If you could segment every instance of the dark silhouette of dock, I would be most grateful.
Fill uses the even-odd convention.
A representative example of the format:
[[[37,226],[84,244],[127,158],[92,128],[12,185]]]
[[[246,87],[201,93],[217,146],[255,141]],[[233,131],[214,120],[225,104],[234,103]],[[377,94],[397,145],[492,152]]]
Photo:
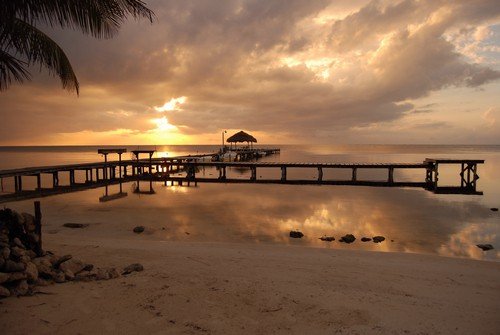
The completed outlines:
[[[83,190],[134,181],[160,182],[181,185],[189,185],[201,183],[246,183],[269,184],[310,185],[337,185],[391,187],[416,187],[442,194],[471,194],[480,195],[483,193],[476,190],[479,177],[477,170],[479,164],[483,164],[485,160],[459,159],[426,159],[421,163],[309,163],[246,161],[279,152],[279,149],[246,149],[237,151],[235,157],[236,161],[222,161],[224,152],[166,158],[153,158],[152,151],[138,151],[134,160],[121,160],[122,151],[107,151],[101,148],[100,152],[105,158],[105,162],[25,168],[0,171],[0,180],[14,178],[14,191],[0,195],[0,203],[10,201],[34,198]],[[439,182],[439,166],[452,164],[459,165],[460,169],[457,185],[443,187]],[[394,178],[395,170],[422,170],[423,181],[411,182],[399,181]],[[359,177],[358,170],[382,169],[386,171],[386,179],[381,181],[366,180]],[[315,170],[316,179],[294,179],[289,177],[289,172],[297,168]],[[349,170],[350,179],[342,180],[325,178],[326,170]],[[279,178],[257,178],[259,169],[279,170]],[[249,172],[249,178],[230,178],[227,173],[231,168]],[[34,190],[23,189],[23,181],[27,178],[34,178],[36,186]],[[121,191],[114,195],[105,195],[100,201],[108,201],[127,196]],[[213,168],[217,173],[211,178],[199,173],[205,168]],[[42,187],[42,175],[51,175],[51,187]],[[107,161],[107,155],[111,153],[119,153],[120,161]],[[152,185],[146,192],[137,188],[134,193],[153,194]],[[138,159],[139,153],[146,153],[150,156],[146,159]],[[75,177],[78,172],[83,175],[79,183]],[[60,185],[61,177],[67,181],[67,185]]]

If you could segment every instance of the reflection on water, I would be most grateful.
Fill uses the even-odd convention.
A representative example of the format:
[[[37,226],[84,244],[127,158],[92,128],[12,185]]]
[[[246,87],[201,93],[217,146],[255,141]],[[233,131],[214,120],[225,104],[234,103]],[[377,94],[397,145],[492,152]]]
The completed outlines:
[[[444,157],[485,159],[487,163],[479,168],[479,186],[485,196],[437,195],[418,189],[409,189],[313,185],[309,186],[240,184],[199,184],[195,187],[167,186],[159,182],[142,181],[44,198],[42,204],[46,230],[58,234],[63,238],[68,232],[59,227],[65,222],[79,222],[92,223],[89,229],[71,233],[92,237],[110,236],[114,237],[198,241],[218,241],[304,245],[318,247],[404,252],[433,253],[442,255],[494,260],[500,259],[500,254],[496,249],[485,253],[476,247],[476,243],[490,243],[500,249],[499,227],[500,219],[499,213],[490,211],[489,207],[498,207],[500,202],[499,185],[500,147],[492,147],[471,149],[467,147],[448,148],[393,148],[384,146],[378,149],[357,147],[350,152],[333,147],[285,147],[279,156],[269,156],[266,160],[321,162],[419,162],[428,157]],[[32,211],[32,200],[5,204],[19,210]],[[380,235],[387,237],[384,243],[360,242],[362,236],[370,237]],[[339,238],[348,233],[358,237],[355,243],[348,245],[337,242]],[[414,171],[400,172],[399,178],[410,180],[422,177]],[[146,233],[139,237],[132,234],[131,229],[137,225],[146,225]],[[296,228],[306,235],[301,239],[290,239],[287,233]],[[334,235],[337,241],[325,242],[318,239],[324,235]],[[248,171],[237,170],[229,172],[237,176],[246,175]],[[203,173],[209,174],[218,172],[207,169]],[[452,178],[456,178],[456,171],[450,171]]]

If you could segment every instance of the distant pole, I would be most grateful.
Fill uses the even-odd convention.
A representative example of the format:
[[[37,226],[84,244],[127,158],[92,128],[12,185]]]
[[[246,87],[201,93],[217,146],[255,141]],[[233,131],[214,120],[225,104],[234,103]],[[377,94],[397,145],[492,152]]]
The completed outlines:
[[[224,130],[222,133],[222,152],[224,152],[224,134],[227,133],[227,130]]]

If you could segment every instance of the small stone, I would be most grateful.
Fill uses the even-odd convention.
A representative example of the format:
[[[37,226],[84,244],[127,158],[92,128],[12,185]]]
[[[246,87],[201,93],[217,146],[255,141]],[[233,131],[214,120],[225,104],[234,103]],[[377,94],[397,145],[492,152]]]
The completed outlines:
[[[325,235],[319,238],[322,241],[331,242],[335,240],[336,239],[332,236],[327,236]]]
[[[483,250],[484,251],[486,251],[494,249],[494,247],[490,244],[477,244],[477,247]]]
[[[4,286],[0,285],[0,298],[9,297],[10,295],[10,291],[6,288]]]
[[[144,232],[145,228],[144,226],[138,226],[134,228],[133,231],[135,233],[140,233]]]
[[[11,260],[6,260],[5,264],[4,265],[4,271],[7,272],[21,272],[25,270],[25,264],[21,263],[18,263]]]
[[[135,263],[128,266],[123,269],[122,274],[123,275],[129,274],[136,271],[137,272],[143,271],[144,269],[142,265],[138,263]]]
[[[289,236],[292,238],[301,238],[305,235],[302,232],[298,231],[290,231]]]
[[[55,269],[59,268],[61,264],[71,259],[72,257],[72,255],[65,255],[61,257],[57,259],[58,260],[52,263],[52,264]]]
[[[499,209],[497,208],[490,208],[491,211],[498,212]]]
[[[27,276],[28,281],[32,282],[36,282],[36,281],[38,278],[38,272],[37,268],[35,264],[31,262],[29,262],[26,264],[26,268],[25,272]]]
[[[76,275],[75,276],[75,281],[86,281],[84,282],[90,281],[96,279],[97,275],[96,271],[83,271]]]
[[[23,296],[28,294],[29,290],[29,286],[26,280],[21,280],[15,287],[10,290],[11,295],[18,296]]]
[[[353,243],[356,239],[356,237],[355,236],[351,234],[348,234],[344,236],[339,240],[339,242],[343,242],[348,244]]]
[[[28,250],[27,249],[26,254],[32,259],[37,257],[37,254],[32,250]]]
[[[25,249],[26,249],[26,248],[19,238],[17,237],[13,239],[13,241],[14,245],[20,248]]]
[[[88,227],[89,225],[90,224],[74,223],[67,223],[63,224],[63,227],[75,229]]]
[[[385,239],[385,237],[381,236],[374,236],[373,238],[373,242],[376,243],[380,243],[384,241]]]
[[[371,238],[367,237],[362,237],[361,240],[363,242],[368,242],[372,240]]]

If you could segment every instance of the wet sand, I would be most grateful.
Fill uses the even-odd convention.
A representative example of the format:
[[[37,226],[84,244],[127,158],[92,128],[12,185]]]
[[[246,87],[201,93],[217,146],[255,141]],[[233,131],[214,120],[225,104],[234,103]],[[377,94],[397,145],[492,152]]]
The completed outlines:
[[[146,235],[115,239],[96,236],[81,238],[77,232],[44,235],[46,249],[56,251],[60,255],[69,253],[94,265],[123,267],[131,263],[141,262],[146,270],[112,280],[95,282],[72,282],[39,288],[47,294],[0,300],[0,328],[3,334],[286,334],[496,334],[500,328],[500,263],[426,255],[338,250],[262,244],[166,242],[150,240]]]

